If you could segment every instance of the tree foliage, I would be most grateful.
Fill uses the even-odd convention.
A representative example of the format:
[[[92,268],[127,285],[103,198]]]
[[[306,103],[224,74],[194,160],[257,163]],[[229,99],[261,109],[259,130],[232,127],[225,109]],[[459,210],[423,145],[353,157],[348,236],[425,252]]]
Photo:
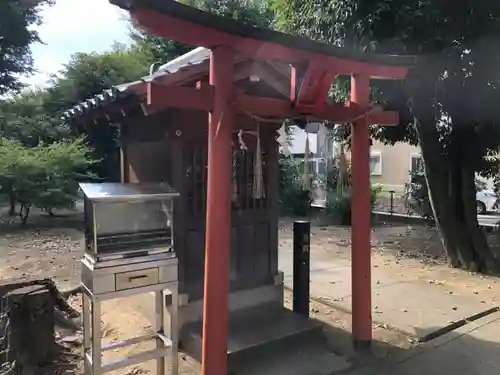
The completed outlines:
[[[235,19],[246,24],[268,27],[273,27],[274,14],[266,1],[260,0],[183,0],[182,2],[186,4],[197,8],[201,10],[214,13],[227,18]],[[134,41],[137,48],[143,52],[154,64],[163,64],[179,56],[188,52],[195,47],[171,40],[145,33],[132,27],[130,33],[130,35]]]
[[[188,52],[194,48],[188,45],[149,34],[145,34],[132,28],[131,36],[135,43],[135,46],[147,56],[152,63],[150,64],[161,65],[175,58]]]
[[[409,53],[421,56],[419,62],[404,82],[377,82],[372,89],[373,98],[390,108],[399,110],[401,114],[401,126],[388,128],[374,127],[373,133],[376,138],[390,144],[400,141],[418,144],[421,148],[433,213],[440,232],[441,239],[451,265],[472,270],[500,270],[499,260],[490,252],[484,235],[478,226],[475,207],[475,173],[494,174],[498,164],[494,157],[499,151],[500,129],[497,124],[500,114],[497,103],[500,98],[499,76],[500,48],[497,42],[500,31],[500,3],[484,0],[470,0],[459,2],[407,0],[317,0],[306,2],[295,0],[274,0],[273,5],[277,15],[277,23],[281,29],[349,48],[384,53]],[[336,89],[345,95],[345,85]]]
[[[20,141],[23,145],[33,147],[41,142],[48,143],[60,140],[69,135],[69,128],[52,116],[45,110],[44,105],[47,100],[47,95],[46,91],[38,89],[24,91],[10,99],[0,103],[0,132],[1,136],[9,139]]]
[[[19,141],[1,138],[0,143],[0,194],[12,194],[21,205],[20,216],[24,224],[27,221],[31,206],[35,206],[43,209],[50,213],[54,208],[66,208],[72,206],[77,197],[78,189],[78,179],[91,177],[87,172],[90,165],[94,162],[91,158],[89,150],[85,143],[83,138],[79,138],[47,144],[41,143],[34,147],[26,147]]]
[[[311,190],[304,187],[302,176],[300,172],[298,163],[291,157],[280,156],[279,163],[279,181],[278,202],[282,210],[286,213],[299,216],[304,216],[308,213],[312,199],[312,194]]]
[[[16,201],[20,203],[23,217],[29,212],[29,207],[34,205],[49,210],[71,202],[76,191],[75,171],[85,174],[88,169],[101,178],[110,179],[119,174],[119,161],[116,141],[117,133],[116,128],[107,123],[87,127],[83,138],[75,137],[74,131],[61,120],[62,113],[73,105],[90,98],[112,86],[136,80],[147,73],[149,61],[145,55],[136,48],[116,44],[111,51],[103,53],[76,54],[52,80],[52,84],[48,89],[24,91],[17,95],[0,103],[0,126],[2,141],[0,147],[4,164],[0,172],[3,180],[0,184],[3,193],[10,195],[12,213]],[[70,159],[63,158],[64,154],[72,154]],[[93,157],[87,156],[90,151]]]
[[[410,173],[410,179],[405,185],[405,195],[404,197],[407,208],[410,213],[414,213],[422,217],[427,220],[432,221],[433,219],[433,215],[432,208],[430,203],[428,189],[425,177],[425,172],[421,169],[419,169]]]
[[[117,85],[137,80],[148,73],[150,59],[139,49],[134,47],[119,45],[115,45],[111,51],[103,53],[81,53],[75,54],[58,75],[53,78],[52,86],[47,90],[47,99],[44,104],[44,108],[53,118],[60,119],[63,112],[77,104],[91,98],[105,90]],[[103,179],[116,180],[119,175],[119,163],[117,139],[117,128],[106,122],[87,126],[84,133],[90,146],[93,150],[94,158],[100,160],[93,168],[94,172]]]
[[[53,77],[51,86],[48,90],[49,100],[46,104],[46,108],[53,113],[61,112],[72,106],[92,97],[113,86],[137,80],[148,73],[150,59],[139,48],[116,44],[111,51],[100,53],[78,53],[72,56],[70,60],[57,75]]]
[[[30,48],[31,43],[40,42],[39,35],[33,27],[41,23],[40,11],[43,6],[47,6],[52,4],[53,0],[2,0],[0,3],[0,96],[11,90],[19,89],[21,86],[19,79],[24,75],[33,72],[33,61]]]
[[[196,8],[216,14],[227,18],[231,18],[243,23],[256,26],[271,27],[273,26],[274,14],[268,2],[264,0],[184,0],[183,2]]]

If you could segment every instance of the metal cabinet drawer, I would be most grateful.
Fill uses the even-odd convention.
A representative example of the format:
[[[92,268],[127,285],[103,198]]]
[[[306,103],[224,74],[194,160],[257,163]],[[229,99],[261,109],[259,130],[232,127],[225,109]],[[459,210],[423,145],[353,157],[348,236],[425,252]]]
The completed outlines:
[[[118,273],[115,276],[115,283],[117,291],[147,286],[159,283],[159,270],[156,266],[155,268],[151,268],[133,271]]]

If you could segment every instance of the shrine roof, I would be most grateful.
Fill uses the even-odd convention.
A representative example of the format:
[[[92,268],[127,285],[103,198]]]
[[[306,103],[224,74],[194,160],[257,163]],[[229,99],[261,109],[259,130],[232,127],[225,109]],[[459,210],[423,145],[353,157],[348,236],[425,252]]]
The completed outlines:
[[[193,67],[209,61],[210,55],[210,50],[200,47],[192,50],[162,65],[153,73],[143,77],[139,80],[114,86],[112,88],[104,90],[100,93],[75,105],[71,108],[64,112],[62,116],[63,120],[70,120],[84,116],[93,110],[97,110],[111,104],[120,102],[124,103],[132,101],[139,102],[144,93],[137,89],[141,84],[156,81],[160,81],[170,75],[180,73]]]
[[[133,13],[137,10],[149,10],[199,26],[232,36],[280,45],[291,49],[334,57],[346,60],[392,66],[412,67],[417,63],[417,57],[409,55],[394,55],[367,53],[347,48],[343,48],[298,36],[294,36],[266,28],[254,26],[223,17],[218,15],[200,10],[173,0],[109,0],[109,2]],[[216,41],[212,40],[211,45],[197,44],[209,48],[216,46]],[[209,39],[200,34],[200,40]],[[184,31],[191,35],[190,31]]]

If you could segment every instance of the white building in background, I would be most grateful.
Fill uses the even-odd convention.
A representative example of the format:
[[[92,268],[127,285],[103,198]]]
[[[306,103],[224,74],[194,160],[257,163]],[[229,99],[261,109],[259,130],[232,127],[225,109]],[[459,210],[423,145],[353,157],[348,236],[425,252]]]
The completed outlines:
[[[291,126],[291,140],[290,145],[285,152],[298,161],[303,161],[306,150],[306,139],[309,139],[309,171],[314,177],[313,199],[316,204],[323,205],[326,199],[326,182],[328,161],[333,159],[334,155],[334,143],[329,135],[329,131],[323,125],[316,123],[312,123],[307,126],[305,130],[295,126]]]
[[[305,150],[306,136],[309,138],[309,144],[310,152],[316,155],[317,153],[318,145],[317,143],[318,139],[317,134],[311,133],[307,133],[302,129],[297,126],[292,126],[291,129],[292,136],[291,143],[289,149],[290,153],[294,156],[304,155]]]
[[[393,145],[386,145],[374,139],[370,149],[370,171],[372,183],[381,186],[383,194],[393,191],[398,195],[404,195],[405,186],[409,181],[412,173],[423,168],[420,147],[400,142]],[[306,136],[309,140],[309,171],[315,178],[315,187],[313,193],[314,205],[324,205],[326,201],[326,180],[329,162],[339,153],[339,146],[329,135],[329,131],[320,131],[313,123],[308,132],[296,126],[292,126],[292,140],[288,149],[289,155],[298,160],[303,160],[305,151]],[[485,183],[488,189],[493,190],[493,180],[477,177]],[[350,153],[347,149],[346,156],[350,159]]]
[[[374,184],[381,185],[384,190],[392,190],[403,193],[405,185],[409,180],[410,172],[416,170],[421,167],[422,163],[420,155],[420,150],[418,147],[403,143],[398,143],[392,146],[383,144],[374,140],[370,150],[370,165],[371,179]],[[294,126],[292,140],[289,150],[295,159],[303,159],[305,150],[305,144],[306,134],[309,139],[309,145],[311,154],[309,168],[319,179],[326,178],[328,161],[334,158],[339,151],[339,145],[331,139],[328,131],[319,132],[317,126],[310,127],[310,133],[306,133],[306,131]],[[350,160],[350,153],[347,149],[346,156]],[[319,194],[323,197],[327,194]]]
[[[325,128],[327,127],[321,128],[321,124],[313,123],[309,125],[309,132],[296,126],[291,126],[291,144],[288,149],[291,155],[299,157],[305,155],[306,137],[309,139],[309,150],[314,158],[326,158],[334,156],[334,142],[329,136],[329,131]]]

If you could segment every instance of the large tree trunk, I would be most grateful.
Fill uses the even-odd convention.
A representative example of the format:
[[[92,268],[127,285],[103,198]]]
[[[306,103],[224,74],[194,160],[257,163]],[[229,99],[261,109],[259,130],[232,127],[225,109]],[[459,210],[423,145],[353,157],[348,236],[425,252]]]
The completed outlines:
[[[464,233],[459,229],[456,221],[457,201],[454,197],[456,196],[455,192],[452,188],[453,182],[446,164],[443,159],[439,143],[439,138],[435,126],[435,122],[429,118],[425,124],[425,117],[422,122],[415,118],[415,124],[426,172],[426,181],[428,188],[429,197],[436,224],[443,248],[445,251],[450,265],[454,267],[459,267],[464,263],[471,261],[472,257],[465,246],[466,241],[458,236]]]
[[[457,132],[457,137],[452,138],[456,143],[455,147],[456,153],[454,156],[456,160],[456,165],[460,172],[458,183],[461,189],[461,205],[463,222],[471,246],[473,250],[474,261],[479,271],[489,271],[496,273],[500,272],[500,262],[493,254],[490,249],[486,239],[485,232],[481,230],[477,219],[476,198],[475,173],[474,165],[476,161],[484,155],[475,155],[475,134],[474,130],[470,124],[463,124],[452,131]]]
[[[426,180],[428,187],[429,196],[439,235],[450,266],[475,271],[479,271],[484,263],[480,254],[485,254],[484,248],[480,248],[481,240],[477,237],[485,234],[474,232],[474,224],[478,228],[475,204],[475,190],[470,198],[471,192],[468,188],[470,177],[469,172],[454,160],[447,160],[435,146],[439,143],[439,139],[433,130],[429,130],[430,126],[423,126],[420,121],[415,121],[426,172]],[[471,218],[470,210],[467,204],[467,199],[475,206]],[[472,184],[474,184],[474,175],[472,171]]]
[[[471,134],[468,126],[457,126],[446,151],[442,146],[437,125],[440,115],[433,100],[433,83],[426,88],[425,82],[436,82],[430,77],[421,76],[412,87],[410,105],[414,118],[414,124],[423,158],[430,202],[443,248],[447,256],[450,266],[475,271],[489,271],[498,272],[500,268],[500,263],[491,252],[487,243],[484,232],[480,230],[477,219],[475,193],[475,172],[473,166],[474,156],[467,151],[471,141]]]

